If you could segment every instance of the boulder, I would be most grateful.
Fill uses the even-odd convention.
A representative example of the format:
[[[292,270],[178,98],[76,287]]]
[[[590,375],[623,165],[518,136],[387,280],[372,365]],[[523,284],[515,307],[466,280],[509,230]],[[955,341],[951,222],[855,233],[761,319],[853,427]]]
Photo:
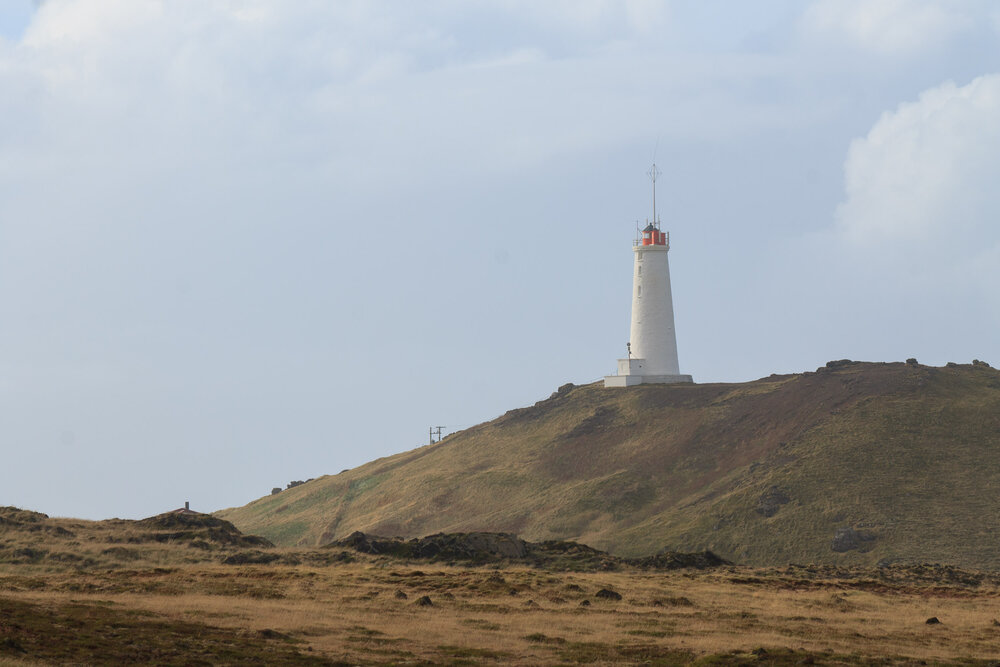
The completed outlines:
[[[841,553],[853,550],[857,550],[863,552],[869,551],[874,545],[876,538],[873,534],[863,531],[856,530],[852,527],[843,527],[837,529],[831,543],[831,548],[834,552]]]
[[[779,510],[781,506],[790,502],[791,498],[777,486],[772,486],[763,494],[759,500],[755,511],[765,517],[770,517],[775,515]]]
[[[618,593],[612,590],[608,589],[602,589],[596,593],[595,597],[604,599],[613,600],[617,601],[622,599],[622,596]]]

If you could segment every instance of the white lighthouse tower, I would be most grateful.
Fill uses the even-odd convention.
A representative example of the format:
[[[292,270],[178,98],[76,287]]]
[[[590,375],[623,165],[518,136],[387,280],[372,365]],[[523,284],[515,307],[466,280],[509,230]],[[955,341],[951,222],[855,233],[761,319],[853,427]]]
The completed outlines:
[[[628,358],[618,360],[618,375],[605,377],[605,387],[623,387],[647,383],[689,383],[693,381],[691,375],[681,375],[679,370],[668,260],[669,234],[661,231],[655,205],[655,184],[659,171],[654,163],[649,173],[653,186],[653,221],[648,223],[633,244],[634,264],[630,340],[627,346]]]

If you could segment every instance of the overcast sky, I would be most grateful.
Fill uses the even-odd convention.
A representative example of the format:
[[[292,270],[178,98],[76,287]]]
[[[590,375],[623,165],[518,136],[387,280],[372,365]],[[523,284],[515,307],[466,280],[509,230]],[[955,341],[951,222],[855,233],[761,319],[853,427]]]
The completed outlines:
[[[701,382],[739,381],[814,369],[832,359],[1000,362],[1000,6],[987,0],[654,1],[528,0],[398,2],[303,0],[0,0],[0,502],[67,517],[143,517],[190,503],[202,512],[243,504],[291,481],[331,473],[426,443],[429,425],[464,428],[541,399],[566,382],[587,383],[613,371],[628,339],[633,229],[651,215],[649,164],[661,167],[657,206],[671,239],[671,266],[681,371]]]

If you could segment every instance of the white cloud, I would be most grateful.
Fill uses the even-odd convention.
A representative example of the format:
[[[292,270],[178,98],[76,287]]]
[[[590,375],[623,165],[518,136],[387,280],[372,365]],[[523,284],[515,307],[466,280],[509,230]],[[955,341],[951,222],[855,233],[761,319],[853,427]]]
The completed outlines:
[[[450,0],[418,4],[305,0],[278,6],[264,0],[228,0],[210,3],[190,0],[52,0],[40,8],[21,42],[0,52],[0,106],[9,122],[0,131],[0,143],[20,147],[0,154],[0,170],[25,172],[40,163],[50,174],[61,165],[109,184],[160,168],[191,175],[191,180],[222,181],[227,168],[239,171],[271,161],[286,161],[309,169],[325,161],[331,183],[380,182],[385,163],[395,163],[414,174],[409,181],[450,179],[464,172],[469,154],[501,173],[599,146],[612,146],[661,134],[665,125],[685,134],[715,135],[731,128],[717,117],[732,105],[718,85],[719,80],[762,76],[751,68],[775,65],[737,57],[692,75],[692,65],[664,60],[655,48],[641,53],[630,39],[663,24],[667,4],[647,0],[538,3],[510,0],[470,5]],[[788,120],[767,107],[735,115],[742,121],[768,115],[775,123]],[[639,102],[652,88],[663,101],[658,106]]]
[[[885,112],[865,137],[852,141],[844,167],[846,198],[836,211],[837,225],[842,235],[855,249],[873,251],[884,261],[898,260],[912,272],[936,279],[946,275],[964,285],[999,278],[1000,266],[986,258],[996,255],[1000,242],[1000,229],[997,224],[1000,207],[1000,111],[1000,74],[991,74],[959,86],[949,82],[920,94],[918,101],[902,104],[893,112]]]
[[[817,0],[803,15],[802,24],[807,36],[845,38],[854,45],[866,50],[885,54],[906,55],[925,50],[948,41],[963,31],[973,27],[981,11],[980,3],[974,0]]]
[[[591,31],[604,31],[610,26],[624,26],[631,31],[646,32],[658,26],[662,26],[669,16],[668,3],[663,0],[556,0],[540,3],[533,0],[507,0],[503,3],[510,11],[532,17],[533,21],[555,26]]]

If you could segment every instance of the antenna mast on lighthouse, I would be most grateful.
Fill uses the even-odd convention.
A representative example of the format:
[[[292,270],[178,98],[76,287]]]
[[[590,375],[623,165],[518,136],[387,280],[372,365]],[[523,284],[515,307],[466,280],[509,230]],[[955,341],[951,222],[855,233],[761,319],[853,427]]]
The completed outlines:
[[[651,180],[652,184],[653,206],[653,216],[652,223],[659,229],[659,221],[656,212],[656,181],[658,176],[662,174],[654,162],[647,174]]]

